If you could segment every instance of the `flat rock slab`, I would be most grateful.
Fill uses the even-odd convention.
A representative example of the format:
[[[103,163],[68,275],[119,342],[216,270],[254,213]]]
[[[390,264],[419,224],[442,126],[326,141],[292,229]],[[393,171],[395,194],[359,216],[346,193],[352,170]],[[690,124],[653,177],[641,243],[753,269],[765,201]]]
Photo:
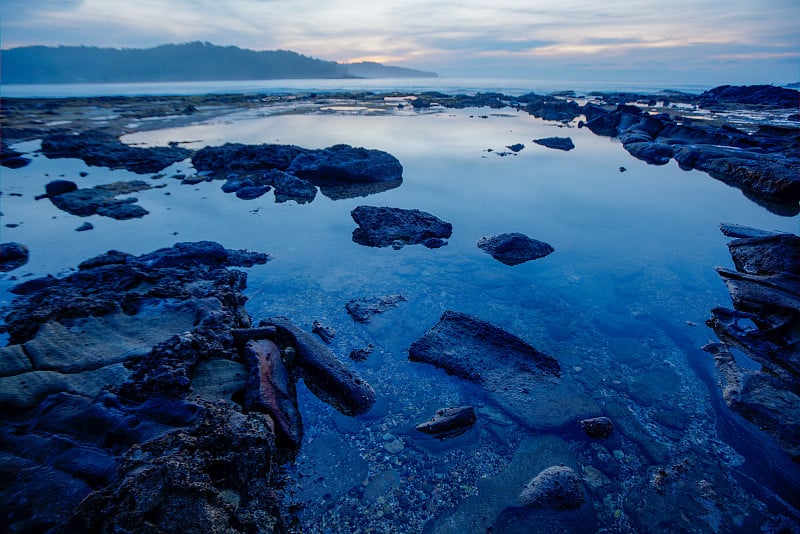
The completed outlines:
[[[555,251],[553,247],[547,243],[533,239],[521,233],[505,233],[499,235],[483,237],[477,241],[477,246],[491,255],[500,262],[510,266],[516,265],[546,256]]]
[[[361,205],[351,211],[351,216],[358,226],[353,232],[353,241],[359,244],[372,247],[384,247],[400,245],[421,244],[430,248],[437,248],[445,244],[444,240],[450,237],[452,233],[452,225],[443,221],[429,213],[414,209],[406,209],[387,207],[378,207]]]
[[[463,379],[479,384],[489,393],[492,400],[512,417],[533,428],[549,428],[558,427],[569,422],[600,414],[598,407],[581,389],[579,385],[570,379],[561,378],[561,367],[557,360],[539,351],[521,339],[485,321],[460,312],[446,311],[435,325],[409,348],[409,359],[416,362],[429,363]]]
[[[123,220],[142,217],[149,213],[143,208],[135,204],[138,200],[134,197],[122,198],[116,198],[120,195],[125,195],[143,190],[150,189],[150,184],[139,180],[114,182],[89,188],[76,189],[55,194],[47,193],[51,201],[57,208],[68,213],[79,216],[101,215],[119,220]],[[48,186],[48,193],[52,188]]]

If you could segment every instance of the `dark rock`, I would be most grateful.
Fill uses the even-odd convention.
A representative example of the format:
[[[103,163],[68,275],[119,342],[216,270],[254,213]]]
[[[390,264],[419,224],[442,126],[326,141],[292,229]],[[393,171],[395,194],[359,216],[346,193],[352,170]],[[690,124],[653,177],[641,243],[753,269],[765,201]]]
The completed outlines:
[[[552,246],[544,242],[532,239],[525,235],[520,233],[507,233],[494,236],[483,237],[477,241],[477,246],[504,264],[512,266],[543,257],[555,251]]]
[[[526,104],[526,111],[533,116],[547,120],[566,122],[570,121],[581,115],[581,108],[576,102],[553,96],[549,96],[537,95],[533,93],[529,93],[518,97],[518,102]]]
[[[77,183],[71,181],[58,179],[60,180],[54,180],[46,184],[45,189],[47,196],[51,198],[61,194],[68,193],[74,191],[78,189]]]
[[[395,157],[383,151],[352,147],[348,145],[336,145],[322,150],[307,151],[296,157],[286,171],[291,174],[319,185],[330,183],[375,182],[394,182],[402,179],[403,167]]]
[[[255,187],[255,183],[250,179],[229,178],[221,187],[222,191],[226,193],[235,193],[241,189],[247,187]]]
[[[113,251],[83,263],[78,271],[62,278],[51,277],[27,282],[9,308],[6,319],[11,345],[2,348],[0,372],[0,469],[25,469],[25,476],[14,476],[0,484],[5,526],[12,532],[48,528],[60,532],[135,530],[146,524],[160,531],[191,531],[197,527],[240,532],[282,528],[271,470],[292,452],[289,430],[281,429],[278,449],[272,416],[260,413],[265,398],[283,400],[277,392],[270,397],[250,395],[250,413],[224,398],[188,400],[199,363],[207,359],[241,365],[230,360],[241,358],[231,332],[248,330],[251,321],[244,308],[244,274],[226,269],[230,265],[267,261],[266,255],[226,250],[216,243],[187,243],[140,256]],[[290,391],[294,383],[281,377],[272,348],[254,367],[257,377],[268,377],[276,392]],[[46,502],[39,497],[43,486],[60,497]],[[279,401],[275,421],[289,411]],[[198,391],[210,391],[198,382]]]
[[[409,210],[397,208],[365,206],[361,205],[351,211],[351,216],[359,227],[353,231],[353,241],[362,245],[376,247],[382,247],[391,246],[394,241],[399,240],[405,244],[416,244],[423,243],[430,238],[447,239],[452,235],[452,225],[443,221],[428,213],[418,210]]]
[[[91,223],[87,222],[85,222],[75,230],[81,232],[94,229],[94,227]]]
[[[332,327],[322,324],[319,320],[314,320],[312,324],[312,332],[317,334],[324,343],[329,344],[333,341],[335,335],[335,331]]]
[[[472,427],[476,421],[475,409],[471,406],[459,406],[439,409],[433,417],[427,421],[416,426],[416,429],[421,432],[432,435],[440,439],[444,439],[461,435]]]
[[[349,355],[350,358],[355,361],[366,361],[369,356],[374,350],[374,345],[370,344],[365,347],[357,349],[352,350]]]
[[[567,151],[571,150],[575,148],[573,141],[568,137],[547,137],[549,138],[544,138],[533,140],[533,142],[539,145],[549,148]]]
[[[291,448],[299,449],[302,439],[302,425],[297,405],[297,398],[294,381],[282,359],[280,349],[270,340],[248,341],[245,351],[245,359],[249,371],[249,375],[244,407],[249,411],[260,411],[269,415],[275,423],[279,443],[284,442]]]
[[[487,322],[459,312],[445,311],[435,326],[430,329],[424,336],[413,343],[409,349],[409,359],[413,361],[429,363],[441,368],[451,374],[479,383],[494,383],[500,388],[509,367],[515,369],[519,376],[527,375],[532,379],[538,375],[549,376],[560,376],[561,369],[557,360],[539,351],[521,339]]]
[[[206,147],[196,152],[192,157],[192,164],[197,171],[214,173],[225,177],[232,172],[245,171],[257,171],[261,174],[270,169],[286,170],[294,158],[307,150],[293,145],[264,144],[260,145],[247,145],[235,143],[227,143],[221,146]]]
[[[367,412],[375,402],[375,393],[371,386],[364,381],[335,356],[333,352],[314,337],[299,328],[285,318],[275,317],[262,321],[263,325],[274,326],[289,345],[293,346],[297,351],[296,365],[300,368],[306,384],[315,395],[346,415],[359,415]]]
[[[10,148],[4,141],[0,141],[0,165],[12,169],[17,169],[25,166],[29,164],[31,160],[23,156],[23,154]]]
[[[271,186],[248,186],[238,189],[235,194],[239,198],[245,200],[252,200],[258,198],[262,196],[271,190]]]
[[[289,173],[277,170],[266,171],[263,177],[265,183],[273,186],[275,190],[275,200],[278,204],[289,200],[293,200],[299,204],[304,204],[313,201],[317,192],[317,187],[312,183],[297,177]]]
[[[517,143],[512,145],[507,146],[505,147],[512,151],[516,153],[519,152],[525,148],[525,145],[521,143]]]
[[[409,347],[409,360],[432,364],[454,375],[481,385],[492,400],[511,417],[530,428],[539,429],[560,427],[587,415],[599,415],[599,410],[595,404],[582,390],[579,384],[568,378],[557,379],[561,373],[560,364],[553,358],[539,351],[521,339],[489,323],[462,313],[445,311],[438,323]]]
[[[41,150],[49,159],[64,158],[77,158],[92,166],[100,166],[115,169],[123,168],[138,173],[157,173],[172,164],[186,158],[191,154],[188,150],[176,147],[157,147],[145,148],[129,146],[121,142],[118,138],[106,133],[95,131],[87,131],[77,135],[67,134],[55,134],[43,137]]]
[[[796,90],[768,85],[736,86],[724,85],[712,89],[701,94],[698,98],[699,104],[703,107],[715,107],[721,105],[733,104],[737,105],[748,104],[776,108],[796,109],[800,100],[800,93]]]
[[[379,296],[374,297],[351,300],[345,306],[348,313],[356,322],[368,323],[375,314],[383,313],[389,309],[396,307],[398,303],[406,301],[406,298],[398,294],[393,295]]]
[[[668,163],[672,157],[673,153],[673,146],[668,144],[645,141],[641,142],[626,143],[622,145],[633,157],[654,165],[664,165]]]
[[[768,231],[735,224],[725,223],[720,223],[720,230],[725,236],[733,238],[744,238],[761,237],[779,235],[781,232]]]
[[[735,309],[715,308],[708,323],[722,343],[710,343],[703,348],[713,355],[722,379],[723,396],[728,406],[773,436],[794,461],[800,460],[800,396],[800,363],[797,359],[800,347],[800,237],[733,225],[721,225],[726,235],[739,237],[728,244],[737,271],[716,268],[728,288]],[[729,347],[737,347],[759,365],[760,370],[750,370],[738,364]]]
[[[149,189],[150,185],[146,182],[136,180],[127,182],[116,182],[88,188],[65,191],[71,182],[59,184],[58,189],[62,192],[50,196],[51,202],[60,209],[74,215],[80,216],[99,215],[121,220],[142,217],[148,213],[143,207],[134,204],[138,200],[134,198],[127,198],[119,199],[117,196],[143,190]],[[54,181],[47,185],[52,185]]]
[[[724,182],[755,194],[788,204],[796,204],[800,199],[800,161],[788,159],[784,156],[777,154],[766,154],[726,147],[702,145],[675,146],[674,157],[683,169],[699,169]]]
[[[611,420],[606,417],[597,417],[579,421],[582,428],[586,435],[594,439],[604,440],[610,436],[614,430],[614,426]]]
[[[15,242],[8,242],[0,244],[0,272],[8,272],[28,263],[29,251],[25,245]]]
[[[547,468],[534,477],[525,487],[518,497],[523,506],[542,507],[558,510],[563,510],[579,508],[585,501],[585,492],[580,477],[570,468],[562,465]]]

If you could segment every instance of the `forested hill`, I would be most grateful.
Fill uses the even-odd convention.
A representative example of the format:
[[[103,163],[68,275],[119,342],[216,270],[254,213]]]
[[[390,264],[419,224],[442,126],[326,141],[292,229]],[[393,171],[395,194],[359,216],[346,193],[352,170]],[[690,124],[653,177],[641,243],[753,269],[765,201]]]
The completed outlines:
[[[4,84],[147,82],[327,78],[378,77],[433,77],[434,73],[370,63],[368,69],[361,68],[362,63],[350,65],[308,57],[291,51],[254,51],[231,46],[219,46],[208,43],[194,42],[185,44],[169,44],[147,49],[125,49],[63,46],[57,47],[35,46],[16,48],[0,51],[0,81]]]

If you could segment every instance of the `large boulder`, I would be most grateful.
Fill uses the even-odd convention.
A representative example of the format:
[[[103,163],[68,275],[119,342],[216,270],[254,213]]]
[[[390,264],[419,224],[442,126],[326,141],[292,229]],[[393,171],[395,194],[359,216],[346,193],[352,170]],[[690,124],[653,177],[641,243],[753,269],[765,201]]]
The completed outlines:
[[[376,207],[363,205],[357,207],[351,211],[351,216],[358,226],[353,232],[353,241],[362,245],[374,247],[384,247],[396,245],[422,244],[430,248],[437,248],[442,245],[444,240],[450,237],[452,233],[452,225],[443,221],[429,213],[414,209],[406,209],[386,207]]]
[[[579,508],[585,501],[585,492],[580,477],[570,468],[562,465],[549,467],[538,474],[528,483],[520,494],[519,499],[524,506],[543,507],[560,510]]]

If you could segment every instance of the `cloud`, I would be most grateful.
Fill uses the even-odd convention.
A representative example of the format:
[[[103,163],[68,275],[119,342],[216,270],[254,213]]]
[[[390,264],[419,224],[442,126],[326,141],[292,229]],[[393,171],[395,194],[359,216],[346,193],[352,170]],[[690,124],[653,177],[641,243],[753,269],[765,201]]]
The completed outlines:
[[[531,69],[582,62],[587,57],[610,59],[623,67],[645,62],[648,56],[680,71],[716,61],[761,62],[779,61],[785,73],[788,55],[800,49],[800,32],[796,26],[798,0],[672,0],[668,5],[661,0],[606,0],[600,3],[583,0],[492,0],[384,0],[380,2],[359,0],[35,0],[4,0],[0,5],[0,26],[4,47],[34,44],[80,44],[123,47],[147,47],[169,42],[204,41],[255,49],[290,49],[316,57],[343,61],[382,57],[397,63],[431,70],[472,73],[478,70],[488,76],[502,68]]]

